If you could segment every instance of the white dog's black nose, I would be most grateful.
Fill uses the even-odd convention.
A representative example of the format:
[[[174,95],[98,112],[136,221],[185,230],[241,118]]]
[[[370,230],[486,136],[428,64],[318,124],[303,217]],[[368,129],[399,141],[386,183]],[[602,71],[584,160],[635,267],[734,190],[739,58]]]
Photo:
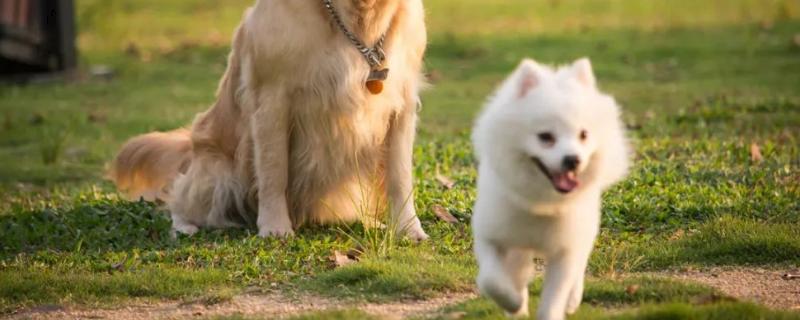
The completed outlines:
[[[580,158],[579,160],[578,156],[572,155],[568,155],[570,156],[565,156],[562,163],[563,169],[569,171],[577,169],[580,163]]]

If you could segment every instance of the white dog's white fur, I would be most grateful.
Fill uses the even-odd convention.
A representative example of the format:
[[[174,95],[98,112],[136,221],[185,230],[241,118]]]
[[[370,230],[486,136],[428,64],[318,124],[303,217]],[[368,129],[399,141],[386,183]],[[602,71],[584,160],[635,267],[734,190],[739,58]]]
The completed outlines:
[[[480,270],[477,280],[480,291],[494,300],[511,316],[528,316],[528,285],[532,276],[534,254],[546,260],[543,292],[537,314],[537,319],[561,319],[577,310],[582,298],[584,275],[590,253],[599,228],[602,191],[626,175],[629,159],[629,149],[620,119],[619,109],[614,99],[598,91],[589,59],[581,59],[569,66],[553,69],[525,59],[514,73],[504,82],[478,119],[472,136],[479,164],[478,196],[472,221],[475,240],[474,247]]]
[[[295,228],[306,222],[325,222],[357,219],[359,211],[378,212],[384,205],[374,200],[388,198],[397,230],[415,239],[427,238],[415,213],[412,189],[412,151],[417,117],[418,95],[423,79],[421,71],[426,42],[424,12],[421,0],[333,0],[333,4],[350,30],[370,47],[385,34],[386,66],[390,71],[381,94],[373,95],[364,86],[371,69],[364,58],[339,29],[321,1],[259,0],[247,13],[235,36],[227,70],[219,86],[218,100],[212,108],[198,116],[191,129],[143,135],[130,140],[116,157],[110,176],[132,198],[164,199],[170,210],[175,231],[192,234],[202,227],[224,227],[255,223],[261,236],[283,236],[293,234]]]

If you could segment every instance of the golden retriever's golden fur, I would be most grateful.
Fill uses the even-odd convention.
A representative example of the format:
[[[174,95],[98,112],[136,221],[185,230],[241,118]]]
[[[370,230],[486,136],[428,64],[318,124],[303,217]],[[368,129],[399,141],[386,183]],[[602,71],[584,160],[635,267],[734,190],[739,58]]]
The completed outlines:
[[[224,227],[255,223],[261,236],[281,236],[293,234],[293,229],[306,222],[322,222],[357,219],[362,208],[380,206],[367,194],[378,193],[389,198],[393,220],[399,230],[416,239],[426,238],[415,212],[412,190],[412,148],[417,118],[418,92],[422,84],[421,67],[426,41],[422,0],[333,0],[334,5],[348,27],[367,44],[372,45],[386,32],[386,67],[391,69],[382,94],[371,95],[364,86],[370,66],[332,21],[321,0],[259,0],[246,14],[235,35],[227,69],[220,84],[216,104],[196,119],[190,131],[182,130],[165,133],[152,133],[134,138],[123,147],[112,166],[111,177],[134,198],[160,199],[166,202],[172,215],[174,230],[191,234],[199,227]]]

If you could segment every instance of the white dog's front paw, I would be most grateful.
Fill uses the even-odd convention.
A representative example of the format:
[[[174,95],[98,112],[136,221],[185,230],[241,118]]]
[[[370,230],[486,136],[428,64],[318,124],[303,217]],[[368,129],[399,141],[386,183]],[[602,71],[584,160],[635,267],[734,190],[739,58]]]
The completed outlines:
[[[582,300],[582,296],[571,296],[567,302],[566,308],[566,312],[568,315],[572,315],[576,313],[580,306]]]
[[[510,312],[506,312],[507,317],[516,319],[529,318],[528,297],[528,293],[527,289],[523,289],[521,293],[522,302],[520,306],[518,311],[512,313]]]
[[[529,312],[526,307],[525,309],[521,308],[520,310],[515,313],[511,313],[507,312],[505,313],[507,318],[516,319],[522,319],[529,318]]]
[[[566,318],[566,314],[561,311],[557,311],[551,310],[545,306],[540,306],[540,308],[538,312],[537,313],[536,319],[539,320],[563,320]]]
[[[507,280],[502,277],[480,274],[477,283],[480,292],[493,300],[505,311],[507,315],[516,317],[517,313],[521,315],[527,313],[527,307],[523,311],[524,298],[519,295],[513,288],[512,284]]]
[[[583,298],[583,276],[581,276],[579,280],[576,282],[571,291],[566,302],[566,313],[569,315],[575,314],[579,308]]]

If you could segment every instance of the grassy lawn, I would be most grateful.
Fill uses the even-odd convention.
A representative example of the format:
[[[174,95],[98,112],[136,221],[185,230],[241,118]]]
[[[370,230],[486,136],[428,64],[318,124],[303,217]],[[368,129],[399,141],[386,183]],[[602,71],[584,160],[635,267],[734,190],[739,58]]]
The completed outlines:
[[[184,126],[212,103],[217,81],[224,70],[230,34],[250,0],[204,1],[170,0],[82,0],[77,3],[83,76],[69,84],[0,85],[0,316],[27,307],[51,303],[93,307],[135,301],[154,301],[168,299],[222,301],[249,288],[379,302],[429,298],[445,292],[473,291],[474,264],[468,223],[474,198],[475,169],[468,137],[472,120],[487,95],[521,58],[529,56],[547,63],[565,63],[577,57],[591,56],[601,86],[623,103],[625,120],[636,147],[635,165],[628,179],[604,195],[603,230],[589,265],[594,278],[588,286],[586,302],[575,319],[642,318],[750,319],[755,318],[796,319],[800,316],[729,299],[709,287],[648,277],[628,278],[620,275],[637,272],[718,266],[800,267],[800,8],[797,0],[638,1],[634,0],[525,1],[426,0],[431,39],[426,64],[434,86],[424,93],[419,137],[415,153],[416,205],[431,240],[419,245],[400,241],[387,246],[381,233],[354,226],[309,227],[289,240],[263,240],[252,230],[205,230],[192,237],[170,238],[168,216],[155,204],[122,200],[111,184],[103,180],[103,169],[123,140],[136,134]],[[500,319],[501,312],[484,298],[444,308],[440,314],[457,313],[467,319]],[[329,259],[334,250],[346,251],[357,246],[366,250],[359,263],[335,269]],[[338,310],[309,315],[299,319],[345,319],[370,317],[359,310]],[[101,64],[115,70],[111,81],[89,77],[87,70]],[[431,207],[439,205],[462,221],[451,225],[436,218]],[[452,189],[443,188],[435,178],[437,171],[456,182]],[[758,146],[762,159],[752,159],[752,144]],[[632,283],[641,288],[634,294],[624,292]],[[538,295],[538,282],[531,293]]]

